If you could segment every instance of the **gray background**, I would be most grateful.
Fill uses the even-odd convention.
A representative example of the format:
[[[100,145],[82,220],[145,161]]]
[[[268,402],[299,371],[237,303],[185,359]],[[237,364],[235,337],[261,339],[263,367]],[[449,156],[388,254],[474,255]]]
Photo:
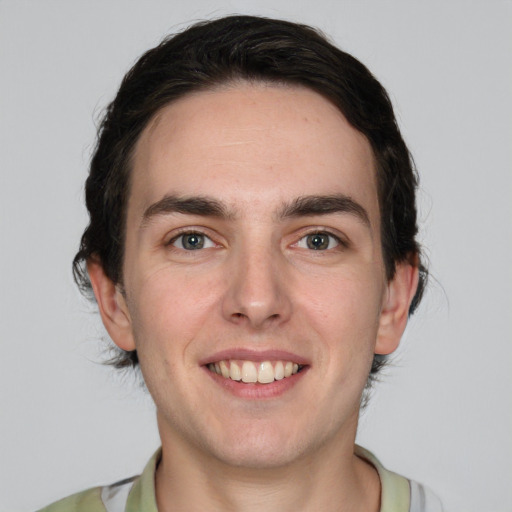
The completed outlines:
[[[28,511],[77,490],[138,473],[158,443],[152,403],[131,377],[122,378],[100,364],[103,334],[98,317],[74,288],[69,267],[86,220],[81,192],[95,133],[95,118],[113,96],[123,74],[142,52],[160,41],[161,36],[184,27],[191,21],[235,12],[255,13],[301,21],[320,27],[339,45],[365,62],[389,90],[403,131],[422,176],[420,200],[421,238],[428,250],[433,278],[423,307],[410,323],[403,344],[361,420],[359,442],[374,451],[389,468],[434,487],[451,512],[503,512],[512,510],[512,438],[512,341],[511,337],[512,287],[512,129],[512,3],[508,1],[279,1],[0,1],[0,349],[0,512]]]

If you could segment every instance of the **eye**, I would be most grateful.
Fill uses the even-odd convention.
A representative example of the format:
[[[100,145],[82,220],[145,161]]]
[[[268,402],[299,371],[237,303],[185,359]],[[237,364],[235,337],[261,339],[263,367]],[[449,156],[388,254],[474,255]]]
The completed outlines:
[[[340,245],[340,240],[335,236],[331,234],[324,232],[319,232],[317,233],[312,233],[305,236],[300,239],[297,244],[297,247],[306,249],[315,250],[327,250],[332,249]]]
[[[193,232],[188,232],[180,235],[171,240],[168,244],[180,249],[190,251],[199,250],[201,249],[215,247],[214,242],[210,238],[205,235],[201,233]]]

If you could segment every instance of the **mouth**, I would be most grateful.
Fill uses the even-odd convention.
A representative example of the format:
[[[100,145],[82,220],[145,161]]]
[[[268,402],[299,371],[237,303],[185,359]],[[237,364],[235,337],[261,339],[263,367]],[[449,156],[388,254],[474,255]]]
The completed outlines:
[[[218,361],[209,363],[206,366],[209,371],[226,379],[247,384],[268,384],[288,378],[302,371],[306,366],[289,360],[271,360],[256,362],[249,360],[241,360],[223,359]]]

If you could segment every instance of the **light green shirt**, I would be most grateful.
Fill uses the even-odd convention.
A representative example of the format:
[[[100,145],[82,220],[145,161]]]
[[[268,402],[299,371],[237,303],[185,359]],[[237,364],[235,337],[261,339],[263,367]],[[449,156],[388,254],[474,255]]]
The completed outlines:
[[[109,486],[93,488],[68,497],[42,509],[38,512],[158,512],[156,504],[155,489],[155,473],[158,462],[161,456],[161,450],[158,450],[149,461],[141,475]],[[393,472],[386,470],[373,454],[362,448],[356,446],[356,454],[373,465],[378,472],[381,483],[381,505],[380,512],[442,512],[441,502],[428,489]]]

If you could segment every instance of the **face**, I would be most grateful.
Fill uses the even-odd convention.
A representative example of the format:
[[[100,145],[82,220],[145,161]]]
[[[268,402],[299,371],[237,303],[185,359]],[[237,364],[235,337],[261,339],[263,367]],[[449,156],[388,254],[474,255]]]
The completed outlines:
[[[349,125],[337,108],[319,95],[305,88],[239,84],[188,96],[162,109],[142,134],[136,146],[127,217],[123,293],[106,282],[99,269],[89,268],[105,324],[115,342],[126,350],[137,349],[144,378],[156,404],[162,443],[186,446],[200,454],[238,466],[261,467],[282,465],[336,446],[352,450],[360,401],[374,352],[387,353],[395,349],[405,323],[394,325],[401,289],[386,281],[381,249],[379,212],[373,154],[366,138]]]

